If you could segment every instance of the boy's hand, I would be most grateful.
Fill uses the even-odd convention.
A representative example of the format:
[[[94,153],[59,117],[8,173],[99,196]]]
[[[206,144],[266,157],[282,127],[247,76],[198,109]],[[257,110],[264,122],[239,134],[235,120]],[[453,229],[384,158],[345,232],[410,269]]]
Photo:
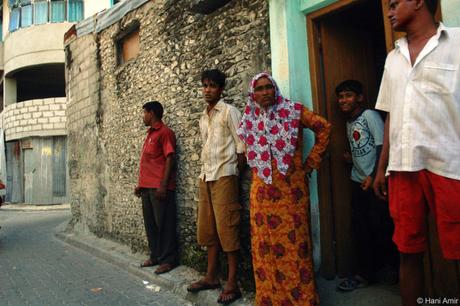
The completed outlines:
[[[385,175],[385,171],[378,170],[374,180],[373,187],[375,193],[377,197],[381,199],[386,201],[388,197],[387,188],[387,184]]]
[[[370,176],[368,176],[362,181],[361,186],[361,188],[365,191],[366,191],[370,188],[371,188],[373,180],[374,179]]]
[[[343,155],[343,160],[347,163],[351,164],[352,162],[352,157],[350,153],[351,152],[346,151],[348,152],[344,152]]]

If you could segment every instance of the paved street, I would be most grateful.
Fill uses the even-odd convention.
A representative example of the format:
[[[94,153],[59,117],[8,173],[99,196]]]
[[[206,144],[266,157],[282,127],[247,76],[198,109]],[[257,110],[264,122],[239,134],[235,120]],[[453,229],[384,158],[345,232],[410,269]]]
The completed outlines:
[[[136,273],[132,274],[55,238],[56,227],[63,224],[70,219],[70,212],[66,210],[51,211],[37,210],[42,207],[23,207],[29,211],[19,211],[9,210],[13,205],[0,209],[0,281],[0,306],[12,305],[16,306],[29,305],[148,305],[182,306],[193,305],[190,301],[182,300],[179,296],[192,299],[193,303],[200,305],[215,305],[218,291],[203,292],[203,294],[185,297],[186,293],[184,285],[197,278],[196,271],[190,274],[190,269],[183,266],[166,275],[167,279],[177,283],[179,294],[175,295],[162,288],[157,292],[147,289],[142,280],[134,275],[147,278],[153,275],[153,269],[134,269]],[[397,286],[375,285],[349,293],[335,291],[336,280],[328,281],[318,277],[318,288],[322,306],[354,306],[358,305],[387,306],[400,306],[400,299]],[[121,266],[126,267],[126,262],[137,262],[143,258],[128,256],[115,246],[102,240],[84,236],[85,241],[91,245],[92,252],[106,250],[111,257],[123,258]],[[245,300],[234,305],[248,305],[249,301]]]
[[[70,211],[40,211],[32,212],[0,210],[0,276],[0,305],[144,305],[191,305],[163,289],[157,292],[147,289],[141,280],[124,271],[89,254],[62,243],[54,237],[55,228],[70,218]]]

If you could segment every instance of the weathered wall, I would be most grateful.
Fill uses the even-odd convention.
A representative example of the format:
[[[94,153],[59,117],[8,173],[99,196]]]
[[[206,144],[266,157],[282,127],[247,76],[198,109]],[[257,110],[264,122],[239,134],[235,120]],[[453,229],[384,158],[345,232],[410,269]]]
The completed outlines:
[[[190,1],[152,1],[125,16],[122,20],[98,34],[90,34],[79,37],[67,44],[67,82],[69,103],[67,109],[69,133],[69,167],[71,183],[71,199],[74,224],[99,235],[109,237],[128,244],[135,250],[146,250],[140,202],[132,193],[137,181],[139,155],[146,130],[142,122],[142,106],[144,102],[154,99],[162,102],[165,107],[164,121],[176,132],[178,143],[178,172],[177,197],[179,224],[178,228],[182,263],[201,269],[205,266],[204,252],[196,244],[196,234],[197,180],[200,168],[199,156],[201,149],[198,121],[205,104],[201,96],[200,72],[205,68],[221,68],[228,76],[225,100],[242,110],[245,102],[248,82],[254,74],[270,68],[268,22],[268,4],[266,0],[240,0],[232,2],[210,15],[195,14],[188,11]],[[135,21],[140,21],[140,52],[137,58],[117,67],[115,39],[119,33]],[[243,241],[244,279],[250,278],[249,235],[247,211],[248,178],[244,183],[245,216],[242,231]]]
[[[100,150],[100,144],[98,139],[99,131],[99,124],[98,110],[101,104],[99,89],[99,83],[100,73],[99,69],[97,37],[93,35],[87,35],[72,42],[66,46],[66,93],[68,101],[66,114],[67,118],[68,138],[68,155],[69,187],[71,207],[74,222],[80,229],[102,235],[108,231],[104,211],[104,197],[106,193],[102,178],[106,164],[104,160],[104,155]]]

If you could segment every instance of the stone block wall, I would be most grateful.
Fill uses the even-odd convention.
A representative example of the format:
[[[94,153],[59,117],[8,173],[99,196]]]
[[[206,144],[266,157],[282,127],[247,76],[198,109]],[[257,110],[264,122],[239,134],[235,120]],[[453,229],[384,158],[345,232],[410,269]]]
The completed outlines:
[[[67,112],[69,131],[69,166],[71,185],[71,201],[75,226],[127,244],[137,251],[146,251],[146,245],[140,201],[132,194],[137,181],[140,152],[146,131],[142,121],[142,104],[151,100],[159,100],[165,107],[164,121],[176,132],[178,151],[177,158],[178,174],[177,189],[178,221],[178,233],[182,263],[203,270],[206,263],[203,249],[196,245],[196,218],[201,145],[198,122],[205,105],[201,95],[200,75],[203,69],[218,68],[224,71],[228,76],[224,99],[242,110],[246,101],[248,83],[254,74],[270,68],[268,10],[268,2],[264,0],[243,0],[233,1],[209,15],[196,14],[189,10],[192,1],[150,1],[125,16],[116,23],[98,34],[89,34],[67,41],[66,52],[67,87],[69,100]],[[140,51],[137,57],[123,64],[118,65],[116,40],[120,33],[135,23],[140,23]],[[243,250],[242,279],[250,284],[251,274],[249,250],[248,203],[249,173],[245,173],[243,181],[242,203],[245,209],[242,228]]]
[[[100,81],[100,66],[98,60],[98,48],[96,35],[89,34],[77,39],[74,37],[69,40],[65,48],[66,56],[66,91],[67,97],[68,151],[69,188],[72,216],[73,215],[72,223],[81,230],[92,232],[102,237],[107,231],[107,227],[104,210],[105,189],[103,176],[106,164],[104,160],[104,155],[100,149],[98,115],[98,110],[101,104],[99,89]]]
[[[34,136],[58,136],[67,134],[66,125],[66,97],[61,98],[51,98],[31,100],[12,104],[7,106],[2,114],[3,118],[3,128],[5,131],[5,137],[7,141]]]

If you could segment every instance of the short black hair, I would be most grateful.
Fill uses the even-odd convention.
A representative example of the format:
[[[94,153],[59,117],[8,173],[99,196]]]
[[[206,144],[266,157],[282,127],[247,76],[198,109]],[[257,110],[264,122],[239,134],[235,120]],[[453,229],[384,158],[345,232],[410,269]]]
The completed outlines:
[[[224,88],[225,86],[226,76],[224,73],[217,69],[213,69],[209,70],[206,70],[202,72],[201,78],[201,82],[204,82],[204,80],[208,80],[212,81],[217,84],[220,88]]]
[[[363,88],[362,83],[356,80],[345,80],[338,85],[335,90],[337,96],[340,92],[346,91],[350,91],[354,92],[359,95],[362,95],[363,93]]]
[[[436,13],[438,5],[438,0],[425,0],[425,4],[432,15],[434,16]]]
[[[148,102],[143,105],[143,109],[144,109],[147,111],[152,112],[154,113],[156,118],[160,120],[162,119],[164,110],[162,105],[160,102],[156,101],[151,101],[149,102]]]

